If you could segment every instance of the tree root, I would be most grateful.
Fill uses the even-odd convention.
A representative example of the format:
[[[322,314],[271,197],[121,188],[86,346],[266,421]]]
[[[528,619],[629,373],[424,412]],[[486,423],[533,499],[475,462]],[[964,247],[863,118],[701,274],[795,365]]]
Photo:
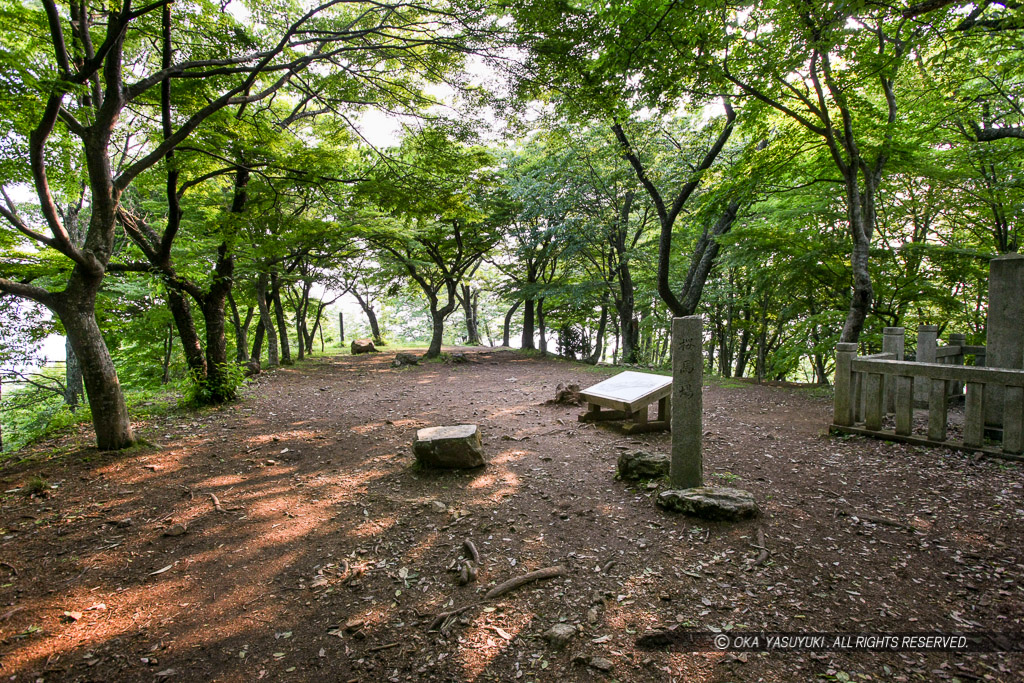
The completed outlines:
[[[489,600],[496,598],[502,595],[534,581],[543,579],[559,577],[565,574],[566,570],[565,566],[553,566],[530,572],[521,576],[510,579],[493,588],[485,594],[484,599]]]
[[[448,620],[478,606],[532,582],[543,579],[560,577],[566,573],[566,568],[559,565],[536,570],[508,580],[496,586],[486,593],[483,600],[437,614],[432,621],[427,630],[432,631],[443,625]]]

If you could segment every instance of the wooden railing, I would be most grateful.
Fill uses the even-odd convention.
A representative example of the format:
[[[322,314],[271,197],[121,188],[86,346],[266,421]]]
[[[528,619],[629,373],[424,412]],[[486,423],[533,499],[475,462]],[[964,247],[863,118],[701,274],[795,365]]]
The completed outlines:
[[[1017,459],[1024,450],[1024,371],[963,365],[965,355],[974,355],[976,363],[984,357],[985,347],[966,346],[961,338],[944,347],[933,348],[934,362],[913,362],[902,360],[902,349],[857,358],[857,344],[841,343],[837,345],[833,425],[833,431],[868,435],[886,439],[984,452]],[[950,399],[964,395],[964,424],[961,439],[949,439],[948,428]],[[920,435],[914,433],[914,404],[927,409],[927,426]],[[882,429],[887,414],[894,414],[893,429]]]

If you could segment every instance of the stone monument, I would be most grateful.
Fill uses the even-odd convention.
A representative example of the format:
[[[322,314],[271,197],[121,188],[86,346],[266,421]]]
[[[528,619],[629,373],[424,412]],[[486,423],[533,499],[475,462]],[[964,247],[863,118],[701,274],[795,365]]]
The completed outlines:
[[[703,486],[702,440],[703,436],[702,412],[702,372],[703,368],[702,347],[702,318],[698,316],[674,318],[672,332],[673,396],[671,402],[671,425],[672,441],[670,472],[670,481],[673,488],[690,488]]]
[[[985,363],[988,367],[1008,369],[1024,369],[1024,254],[1007,254],[990,260],[988,317],[986,328],[986,358]],[[987,426],[998,427],[1002,425],[1004,404],[1002,387],[987,388],[984,399]]]
[[[702,423],[703,321],[699,316],[674,318],[672,330],[673,383],[671,405],[671,424],[672,444],[669,478],[672,489],[660,493],[656,502],[663,508],[709,520],[733,521],[755,517],[760,513],[750,492],[728,487],[707,487],[703,486]]]

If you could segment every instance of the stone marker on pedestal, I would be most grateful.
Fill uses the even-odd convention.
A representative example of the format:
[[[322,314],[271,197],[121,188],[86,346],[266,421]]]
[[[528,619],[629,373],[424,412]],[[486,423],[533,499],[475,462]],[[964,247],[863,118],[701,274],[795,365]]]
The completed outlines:
[[[670,483],[675,488],[689,488],[703,486],[702,440],[703,436],[702,411],[702,327],[703,319],[699,316],[673,318],[672,337],[673,396],[671,402],[671,421],[672,445],[670,471]]]
[[[674,490],[663,491],[658,498],[658,504],[667,509],[709,520],[733,521],[755,517],[759,511],[750,492],[728,487],[703,487],[702,429],[702,376],[703,368],[702,345],[703,340],[702,319],[699,315],[673,319],[672,342],[673,380],[671,410],[672,446],[669,479]]]
[[[454,469],[470,469],[486,465],[486,459],[483,453],[480,433],[477,425],[456,425],[431,427],[418,430],[412,447],[418,463],[425,468]]]

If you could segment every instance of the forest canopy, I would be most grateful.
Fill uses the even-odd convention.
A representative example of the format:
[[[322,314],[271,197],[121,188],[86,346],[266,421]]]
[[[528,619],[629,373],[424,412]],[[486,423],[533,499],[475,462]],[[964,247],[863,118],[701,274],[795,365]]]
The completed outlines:
[[[706,319],[706,366],[724,376],[828,382],[839,340],[878,350],[883,327],[933,324],[984,343],[989,259],[1018,250],[1024,193],[1024,13],[1015,3],[944,0],[889,4],[628,0],[614,3],[556,0],[249,2],[0,0],[0,318],[0,375],[5,449],[15,448],[39,428],[88,414],[101,450],[135,445],[128,395],[144,396],[176,382],[192,406],[232,401],[244,375],[302,358],[358,334],[382,343],[421,343],[437,358],[444,343],[512,345],[591,363],[665,364],[672,316],[700,314]],[[67,363],[38,371],[43,338],[66,337]]]

